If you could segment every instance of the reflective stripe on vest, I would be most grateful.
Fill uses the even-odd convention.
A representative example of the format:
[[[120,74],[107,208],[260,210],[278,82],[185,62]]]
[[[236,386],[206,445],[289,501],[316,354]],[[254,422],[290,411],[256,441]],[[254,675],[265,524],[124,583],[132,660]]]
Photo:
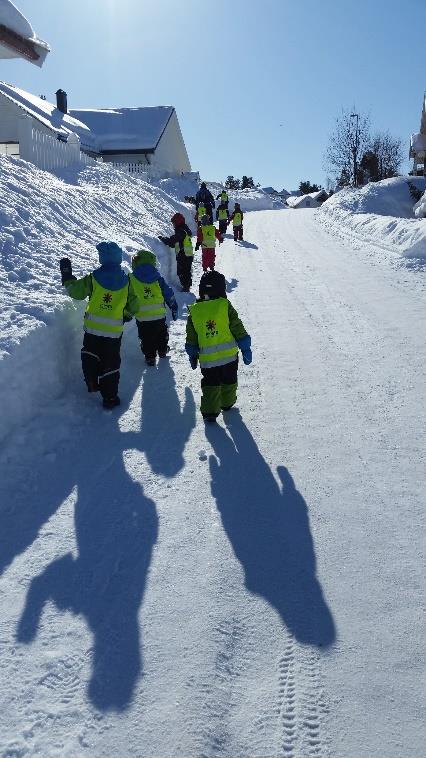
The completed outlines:
[[[139,301],[139,309],[135,316],[137,321],[154,321],[164,318],[166,314],[166,308],[164,302],[164,297],[161,290],[160,284],[156,281],[150,283],[146,282],[142,282],[130,273],[133,289]]]
[[[226,298],[219,298],[214,300],[198,302],[190,307],[191,318],[198,338],[200,367],[209,368],[228,364],[234,360],[238,353],[238,347],[229,327],[228,302]]]
[[[242,223],[242,214],[238,212],[236,213],[234,213],[233,222],[233,226],[240,226]]]
[[[186,233],[183,243],[183,251],[187,257],[192,257],[194,253],[193,248],[191,237]],[[175,252],[177,256],[181,250],[180,242],[175,242]]]
[[[215,228],[213,224],[208,225],[202,226],[202,230],[203,238],[201,244],[203,248],[209,248],[207,249],[215,248],[216,244]]]
[[[127,302],[128,296],[128,284],[118,290],[108,290],[98,283],[96,279],[92,276],[92,294],[90,297],[84,317],[84,330],[88,333],[97,336],[116,338],[120,338],[123,331],[123,311]]]
[[[220,220],[224,220],[228,218],[228,213],[226,209],[218,209],[218,219]]]

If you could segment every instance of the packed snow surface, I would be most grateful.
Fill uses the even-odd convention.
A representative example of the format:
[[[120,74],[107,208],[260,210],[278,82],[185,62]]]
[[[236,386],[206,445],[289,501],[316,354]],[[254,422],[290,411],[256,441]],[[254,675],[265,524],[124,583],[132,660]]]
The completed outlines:
[[[170,214],[185,207],[157,188],[101,167],[56,178],[10,158],[1,163],[2,321],[2,420],[21,403],[32,407],[9,431],[0,452],[0,598],[0,752],[2,757],[33,756],[72,758],[164,758],[420,758],[424,741],[424,622],[420,600],[424,586],[424,324],[424,269],[396,268],[378,247],[376,255],[331,236],[319,223],[321,211],[262,211],[245,215],[245,242],[234,244],[229,233],[217,254],[217,268],[225,273],[229,297],[253,338],[253,364],[239,367],[239,406],[205,429],[199,414],[200,374],[191,370],[184,349],[187,309],[195,295],[179,293],[180,318],[170,325],[171,356],[152,369],[143,364],[134,321],[126,326],[122,349],[121,408],[103,413],[98,398],[86,393],[79,368],[83,307],[66,299],[59,282],[58,258],[68,254],[78,276],[96,266],[95,241],[105,237],[117,239],[128,253],[145,243],[160,254],[161,271],[176,285],[170,254],[154,237],[169,230]],[[194,265],[194,293],[201,273],[198,253]]]
[[[410,192],[410,185],[420,190],[426,190],[426,179],[422,177],[398,177],[375,183],[370,183],[360,189],[343,189],[336,193],[322,205],[318,215],[319,222],[332,233],[339,236],[357,248],[367,248],[373,256],[377,256],[377,247],[381,250],[384,257],[405,259],[405,265],[415,266],[426,260],[426,219],[416,218],[414,212],[415,201]]]

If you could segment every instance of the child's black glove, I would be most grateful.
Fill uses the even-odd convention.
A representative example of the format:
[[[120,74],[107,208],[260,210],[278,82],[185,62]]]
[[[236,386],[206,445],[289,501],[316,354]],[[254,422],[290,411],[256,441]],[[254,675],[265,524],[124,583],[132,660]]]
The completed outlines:
[[[60,267],[62,283],[63,286],[67,281],[77,278],[72,275],[72,266],[71,261],[67,258],[61,258],[59,263]]]

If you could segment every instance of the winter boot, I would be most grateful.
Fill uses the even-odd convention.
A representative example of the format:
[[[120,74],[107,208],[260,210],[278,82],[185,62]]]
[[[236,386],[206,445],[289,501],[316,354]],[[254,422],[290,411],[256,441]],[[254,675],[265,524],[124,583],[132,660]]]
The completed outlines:
[[[212,423],[216,422],[217,417],[216,414],[203,414],[203,418],[205,422]]]
[[[116,397],[108,398],[103,398],[103,407],[106,409],[111,409],[119,405],[120,405],[120,399],[118,395],[114,396]]]
[[[87,382],[87,388],[89,393],[98,392],[100,388],[99,385],[98,381],[97,381],[93,379],[88,381]]]
[[[156,363],[155,358],[150,357],[146,357],[145,360],[146,364],[149,366],[155,366]]]

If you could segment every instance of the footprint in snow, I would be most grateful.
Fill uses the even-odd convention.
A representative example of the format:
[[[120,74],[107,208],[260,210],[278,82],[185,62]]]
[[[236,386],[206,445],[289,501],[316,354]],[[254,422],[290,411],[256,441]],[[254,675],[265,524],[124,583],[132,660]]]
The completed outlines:
[[[200,461],[204,461],[207,460],[207,456],[206,451],[202,449],[198,452],[198,456]]]

